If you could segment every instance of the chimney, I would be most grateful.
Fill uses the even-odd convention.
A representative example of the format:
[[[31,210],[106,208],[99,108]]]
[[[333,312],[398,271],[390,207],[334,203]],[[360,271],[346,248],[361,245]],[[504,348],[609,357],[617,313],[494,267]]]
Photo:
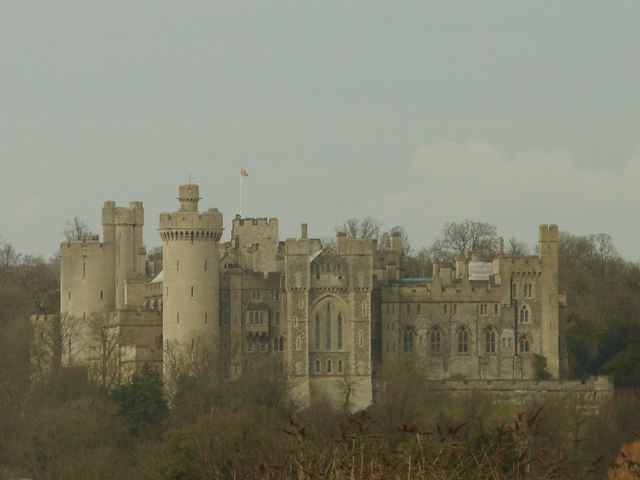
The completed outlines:
[[[307,239],[308,233],[308,226],[306,223],[302,223],[304,224],[301,224],[301,238],[303,239]]]

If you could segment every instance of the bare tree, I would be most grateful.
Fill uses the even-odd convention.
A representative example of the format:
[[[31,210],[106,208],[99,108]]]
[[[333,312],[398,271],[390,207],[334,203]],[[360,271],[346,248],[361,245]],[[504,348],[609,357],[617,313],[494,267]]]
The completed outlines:
[[[68,220],[67,225],[64,230],[63,233],[67,241],[84,241],[90,239],[94,234],[86,223],[76,216],[73,220]]]
[[[448,261],[454,261],[457,253],[470,252],[477,254],[482,259],[486,260],[491,258],[497,253],[498,239],[497,228],[493,225],[486,223],[466,220],[460,223],[452,222],[446,223],[441,235],[429,249],[429,253],[432,259]]]
[[[10,244],[0,239],[0,269],[5,269],[18,266],[21,258],[21,254],[16,251],[14,247]]]
[[[81,319],[72,315],[64,314],[62,315],[48,315],[34,316],[31,321],[32,326],[31,360],[35,376],[44,379],[54,376],[59,372],[60,368],[74,366],[80,353]]]
[[[87,336],[87,343],[89,366],[88,374],[91,381],[95,384],[105,389],[109,389],[119,382],[120,370],[120,330],[115,313],[94,313],[86,320],[85,325]]]
[[[342,232],[351,238],[370,238],[379,239],[380,231],[382,224],[372,217],[366,217],[364,218],[353,218],[346,220],[343,224],[336,227],[336,232]]]
[[[507,255],[514,257],[522,256],[526,256],[530,254],[530,249],[528,245],[524,242],[518,241],[515,237],[511,237],[508,241],[506,246],[505,253]]]

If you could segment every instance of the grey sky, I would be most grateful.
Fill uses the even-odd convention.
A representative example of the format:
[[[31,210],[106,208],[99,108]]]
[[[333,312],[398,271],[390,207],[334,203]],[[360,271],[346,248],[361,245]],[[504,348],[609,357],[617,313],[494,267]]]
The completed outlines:
[[[300,222],[308,222],[310,236],[331,237],[334,227],[348,217],[375,216],[388,227],[404,225],[415,247],[431,244],[447,220],[470,219],[495,223],[503,236],[534,242],[538,223],[558,223],[560,228],[577,234],[607,232],[626,259],[640,260],[637,212],[640,207],[640,86],[640,2],[356,2],[136,2],[58,2],[0,1],[0,237],[25,253],[52,255],[57,249],[66,220],[78,215],[99,231],[101,202],[142,200],[146,211],[145,241],[149,247],[161,244],[156,232],[159,211],[175,211],[177,187],[193,173],[201,187],[203,209],[213,205],[223,211],[227,228],[238,209],[239,162],[251,173],[244,183],[245,216],[277,216],[280,220],[282,238],[298,235]]]

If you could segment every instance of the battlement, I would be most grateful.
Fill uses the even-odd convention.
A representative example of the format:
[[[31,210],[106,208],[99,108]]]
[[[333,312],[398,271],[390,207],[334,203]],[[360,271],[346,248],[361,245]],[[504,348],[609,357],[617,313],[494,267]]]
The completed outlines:
[[[222,232],[223,228],[223,217],[221,212],[214,208],[210,208],[206,213],[191,212],[179,211],[181,212],[169,213],[165,212],[160,214],[160,231],[167,230],[209,230]]]
[[[555,224],[543,224],[539,226],[539,242],[558,242],[558,226]]]
[[[60,249],[60,253],[62,256],[81,255],[89,256],[92,255],[104,253],[104,243],[100,242],[99,238],[96,234],[95,239],[83,241],[66,241],[61,243]]]
[[[238,214],[233,220],[233,228],[242,227],[263,227],[278,228],[278,218],[268,218],[264,217],[258,218],[241,218]]]

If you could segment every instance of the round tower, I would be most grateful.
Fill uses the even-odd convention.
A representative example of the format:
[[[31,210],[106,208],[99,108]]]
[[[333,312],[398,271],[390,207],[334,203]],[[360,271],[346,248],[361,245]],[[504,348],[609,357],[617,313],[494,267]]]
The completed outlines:
[[[188,347],[200,341],[212,342],[217,349],[220,340],[219,317],[219,256],[218,243],[222,233],[222,214],[216,209],[210,209],[206,212],[198,213],[199,186],[191,184],[179,186],[180,209],[173,213],[161,213],[159,230],[163,243],[163,338],[166,345]]]

